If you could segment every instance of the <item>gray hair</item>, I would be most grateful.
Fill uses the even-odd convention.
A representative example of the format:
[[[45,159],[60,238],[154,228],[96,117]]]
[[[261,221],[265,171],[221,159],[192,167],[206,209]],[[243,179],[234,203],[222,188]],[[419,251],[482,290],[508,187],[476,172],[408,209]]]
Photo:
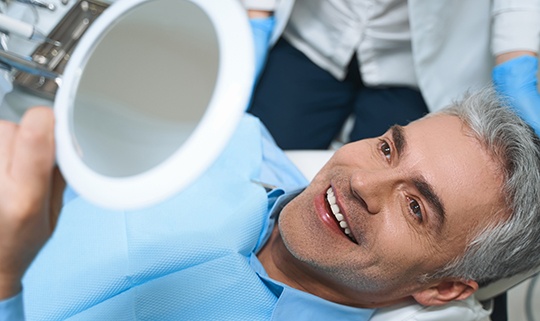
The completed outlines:
[[[444,114],[457,116],[468,126],[471,132],[492,156],[494,160],[499,162],[503,177],[501,193],[508,208],[503,209],[505,215],[503,219],[495,220],[471,239],[463,255],[454,260],[432,275],[426,276],[427,280],[448,277],[456,277],[468,280],[474,280],[481,285],[486,285],[494,281],[538,268],[540,264],[540,140],[529,126],[511,110],[508,103],[496,95],[493,89],[488,88],[467,95],[460,101],[433,114]],[[492,213],[497,217],[502,218],[496,213]]]

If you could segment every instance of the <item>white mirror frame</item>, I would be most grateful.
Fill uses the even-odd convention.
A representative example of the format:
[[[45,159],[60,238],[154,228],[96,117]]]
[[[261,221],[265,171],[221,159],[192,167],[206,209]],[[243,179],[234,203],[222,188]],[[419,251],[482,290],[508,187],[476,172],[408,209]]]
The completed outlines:
[[[120,0],[112,5],[94,22],[80,41],[68,63],[54,103],[56,125],[57,161],[64,176],[73,189],[83,197],[97,205],[113,209],[135,209],[148,206],[164,200],[189,185],[207,169],[221,153],[234,131],[248,104],[253,84],[255,64],[252,33],[246,13],[237,0],[176,0],[192,2],[203,10],[213,24],[219,44],[219,66],[215,89],[203,118],[189,138],[174,154],[157,166],[145,172],[127,177],[108,177],[95,172],[82,161],[74,141],[73,124],[73,108],[79,82],[83,74],[86,63],[103,36],[121,17],[145,3],[158,0]]]

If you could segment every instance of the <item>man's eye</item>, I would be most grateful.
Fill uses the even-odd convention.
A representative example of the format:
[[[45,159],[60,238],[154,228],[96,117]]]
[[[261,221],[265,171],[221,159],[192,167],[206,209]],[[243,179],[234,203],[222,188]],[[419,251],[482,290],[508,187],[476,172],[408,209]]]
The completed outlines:
[[[381,139],[380,148],[380,149],[384,156],[389,160],[391,157],[392,151],[390,146],[386,141],[382,140]]]
[[[423,215],[422,210],[420,205],[416,200],[411,198],[407,198],[409,203],[408,204],[410,212],[415,216],[415,218],[421,222],[423,219]]]

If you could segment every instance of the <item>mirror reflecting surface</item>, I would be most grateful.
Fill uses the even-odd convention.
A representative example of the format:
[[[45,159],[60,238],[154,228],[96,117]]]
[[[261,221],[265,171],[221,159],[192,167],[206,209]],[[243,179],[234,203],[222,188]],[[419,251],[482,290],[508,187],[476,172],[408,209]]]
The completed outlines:
[[[214,26],[209,18],[201,8],[191,2],[174,0],[157,0],[144,2],[133,8],[108,28],[91,52],[83,70],[73,103],[72,122],[73,143],[83,162],[96,173],[112,177],[125,177],[140,174],[161,163],[174,153],[189,137],[203,116],[214,91],[219,65],[219,45]]]

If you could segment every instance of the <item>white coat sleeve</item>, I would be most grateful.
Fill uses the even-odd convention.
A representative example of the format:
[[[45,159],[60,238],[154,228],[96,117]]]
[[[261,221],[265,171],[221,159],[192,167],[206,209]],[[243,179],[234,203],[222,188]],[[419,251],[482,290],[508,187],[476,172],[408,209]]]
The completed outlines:
[[[252,10],[273,11],[275,10],[277,3],[280,0],[240,0],[246,9]]]
[[[492,14],[493,18],[492,35],[492,53],[496,56],[505,53],[520,50],[538,52],[540,48],[540,1],[536,0],[493,0]]]

